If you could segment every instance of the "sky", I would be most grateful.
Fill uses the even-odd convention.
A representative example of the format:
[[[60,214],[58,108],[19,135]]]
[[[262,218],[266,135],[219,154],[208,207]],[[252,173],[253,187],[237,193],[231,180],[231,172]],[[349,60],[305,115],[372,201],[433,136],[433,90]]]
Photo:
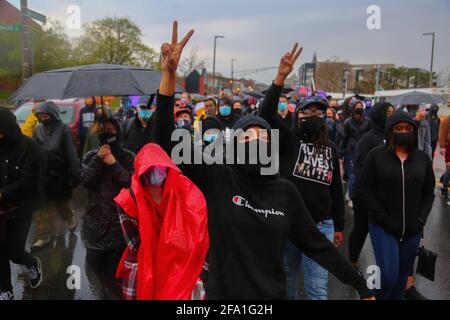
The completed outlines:
[[[436,32],[435,63],[434,70],[438,72],[444,69],[450,70],[450,0],[308,0],[156,0],[29,0],[29,8],[44,14],[65,24],[69,16],[66,11],[70,5],[77,5],[81,10],[81,22],[86,23],[109,16],[118,17],[127,17],[139,25],[143,32],[143,41],[158,51],[162,43],[171,39],[171,26],[174,19],[179,20],[179,35],[183,35],[190,29],[195,29],[195,33],[188,46],[200,48],[200,55],[208,59],[208,69],[212,71],[214,35],[222,35],[226,38],[218,40],[216,70],[229,77],[231,70],[231,59],[238,59],[234,64],[237,71],[277,66],[282,55],[292,48],[296,41],[300,42],[304,50],[296,69],[304,62],[310,62],[315,51],[320,61],[336,57],[354,64],[394,63],[400,66],[423,68],[429,70],[431,55],[431,37],[421,36],[425,32]],[[380,9],[381,30],[369,30],[366,23],[370,16],[366,9],[371,5],[377,5]],[[251,75],[250,77],[265,83],[270,83],[274,77],[276,69]],[[78,36],[80,31],[66,30],[72,36]],[[20,0],[10,0],[11,3],[19,7]]]

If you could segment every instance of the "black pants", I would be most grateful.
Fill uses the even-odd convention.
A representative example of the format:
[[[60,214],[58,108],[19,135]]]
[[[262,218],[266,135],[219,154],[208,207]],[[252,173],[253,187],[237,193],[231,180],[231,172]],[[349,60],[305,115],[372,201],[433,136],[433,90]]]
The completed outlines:
[[[351,263],[357,263],[362,249],[365,243],[369,231],[368,210],[362,201],[357,197],[353,200],[354,220],[354,226],[349,238],[349,258]]]
[[[96,288],[103,293],[101,293],[101,298],[108,300],[118,300],[122,298],[121,287],[121,282],[115,278],[115,274],[125,248],[122,250],[104,251],[89,249],[87,249],[86,257],[86,261],[96,275],[100,283],[97,285],[101,288]]]
[[[6,234],[6,240],[0,246],[0,291],[12,291],[10,261],[16,264],[31,267],[36,265],[36,259],[27,252],[25,250],[25,246],[32,218],[32,213],[22,212],[14,216],[9,219]]]

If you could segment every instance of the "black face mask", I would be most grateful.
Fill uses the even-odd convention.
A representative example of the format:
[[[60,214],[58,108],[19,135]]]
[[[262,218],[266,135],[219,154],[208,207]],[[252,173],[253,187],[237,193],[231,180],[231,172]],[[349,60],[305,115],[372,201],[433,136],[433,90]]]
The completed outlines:
[[[355,109],[354,114],[357,115],[363,115],[363,109]]]
[[[256,142],[245,142],[245,163],[241,165],[241,162],[236,162],[237,164],[247,175],[256,177],[257,176],[261,176],[261,169],[265,167],[269,167],[270,163],[266,165],[262,164],[259,155],[259,151],[262,145],[264,145],[267,152],[267,156],[271,157],[270,156],[271,152],[270,144],[266,142],[258,141],[256,149],[252,144]],[[256,164],[249,163],[253,159],[257,159]]]
[[[398,146],[406,148],[411,148],[413,145],[414,141],[414,137],[413,133],[394,133],[394,143]]]
[[[94,121],[96,122],[103,123],[107,120],[107,117],[103,114],[96,114],[95,117]]]
[[[48,118],[50,119],[46,119],[42,121],[40,121],[41,124],[46,127],[51,125],[52,123],[52,119]]]
[[[316,116],[311,116],[313,117],[303,118],[299,120],[299,127],[302,133],[306,134],[308,136],[315,136],[313,137],[320,135],[322,129],[325,124],[325,120]]]
[[[234,114],[239,117],[242,116],[242,109],[234,109]]]
[[[4,138],[0,138],[0,148],[5,148],[7,145],[8,144],[7,141],[6,137],[2,137]]]
[[[118,135],[114,134],[107,133],[103,133],[98,135],[100,146],[107,145],[109,145],[113,154],[117,154],[117,153],[119,150],[119,142]]]

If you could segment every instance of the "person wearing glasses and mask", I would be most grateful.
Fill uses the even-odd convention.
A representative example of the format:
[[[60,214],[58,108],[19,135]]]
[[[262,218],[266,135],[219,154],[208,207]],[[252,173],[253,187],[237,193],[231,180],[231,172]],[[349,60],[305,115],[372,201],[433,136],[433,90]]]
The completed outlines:
[[[196,164],[180,163],[179,168],[203,193],[207,202],[210,244],[209,261],[210,266],[206,291],[206,299],[218,300],[231,299],[247,300],[254,299],[287,299],[286,280],[283,265],[283,250],[288,239],[307,255],[331,271],[342,281],[355,287],[363,298],[370,298],[371,294],[364,280],[338,252],[334,246],[317,228],[309,213],[297,188],[290,182],[280,177],[277,172],[266,172],[267,167],[261,155],[256,155],[256,150],[271,150],[271,144],[277,142],[276,136],[268,122],[259,116],[249,115],[238,120],[233,128],[238,131],[230,141],[234,144],[235,150],[242,150],[233,165],[217,164]],[[176,85],[175,76],[182,51],[194,31],[193,30],[179,43],[177,33],[178,24],[174,22],[172,44],[166,43],[162,45],[162,78],[159,92],[155,126],[155,136],[158,143],[169,155],[176,144],[171,139],[173,129],[173,101]],[[296,44],[293,50],[285,55],[280,65],[280,72],[263,104],[267,104],[275,116],[285,79],[292,71],[301,51]]]
[[[293,183],[305,201],[306,206],[319,230],[323,234],[339,248],[343,243],[344,237],[344,202],[339,160],[335,146],[328,138],[328,130],[325,120],[328,105],[326,99],[322,97],[310,97],[298,105],[296,109],[296,124],[293,129],[288,126],[277,117],[276,102],[279,98],[280,87],[275,83],[265,98],[271,102],[263,105],[260,111],[261,116],[271,124],[272,128],[280,130],[280,153],[281,175]],[[303,265],[306,291],[309,300],[328,300],[328,271],[322,267],[289,241],[284,254],[285,269],[287,274],[288,298],[292,300],[298,299],[298,275],[300,271],[300,266]],[[284,83],[285,71],[281,69],[277,78],[279,83]]]

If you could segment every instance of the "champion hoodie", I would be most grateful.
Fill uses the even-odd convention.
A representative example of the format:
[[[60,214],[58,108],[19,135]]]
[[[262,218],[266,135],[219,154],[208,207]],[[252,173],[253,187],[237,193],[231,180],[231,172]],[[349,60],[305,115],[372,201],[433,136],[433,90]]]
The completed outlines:
[[[206,288],[206,298],[212,300],[236,299],[241,300],[278,300],[287,298],[286,279],[283,264],[283,252],[288,238],[307,255],[329,270],[343,282],[354,286],[362,297],[371,297],[365,281],[338,252],[332,243],[321,234],[312,220],[298,191],[292,183],[277,176],[250,176],[240,166],[215,165],[192,165],[186,164],[177,164],[182,171],[205,195],[208,211],[208,225],[210,241],[210,271]],[[174,129],[173,116],[174,97],[159,95],[156,115],[156,140],[170,156],[175,145],[171,141],[171,136]],[[253,125],[271,129],[269,125],[260,117],[250,115],[238,121],[235,127],[245,129]]]

